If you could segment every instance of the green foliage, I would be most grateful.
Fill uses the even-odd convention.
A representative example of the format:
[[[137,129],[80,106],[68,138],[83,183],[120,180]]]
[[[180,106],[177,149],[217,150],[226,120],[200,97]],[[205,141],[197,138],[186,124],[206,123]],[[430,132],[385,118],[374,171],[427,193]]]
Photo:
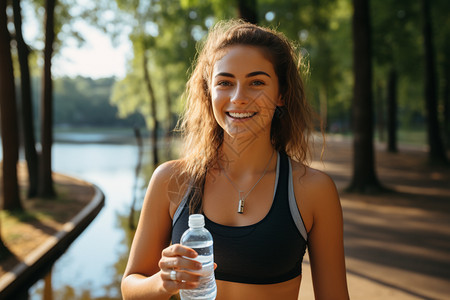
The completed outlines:
[[[141,127],[145,125],[143,117],[137,113],[131,113],[126,117],[122,117],[118,112],[118,108],[110,103],[111,92],[116,79],[112,77],[111,78],[95,79],[80,77],[73,78],[65,77],[54,79],[54,125],[58,127],[64,126],[71,127],[130,127],[137,126]],[[33,87],[35,107],[34,112],[38,113],[38,107],[37,103],[40,95],[40,78],[33,78]]]
[[[334,124],[340,128],[348,128],[352,91],[352,59],[351,20],[352,8],[349,0],[324,0],[320,1],[308,0],[297,1],[279,0],[258,1],[261,24],[273,27],[282,32],[298,45],[300,54],[309,62],[309,75],[306,79],[307,94],[317,111],[320,111],[320,102],[324,103],[327,107],[326,114],[328,124]]]
[[[203,1],[180,2],[175,0],[161,1],[129,1],[117,0],[118,8],[130,18],[136,20],[129,38],[133,43],[133,57],[129,62],[128,72],[125,78],[116,83],[111,99],[111,103],[118,106],[120,115],[126,116],[135,112],[139,112],[145,116],[150,128],[151,120],[150,99],[145,85],[143,69],[143,51],[145,51],[149,61],[146,67],[149,71],[157,103],[157,118],[162,120],[173,119],[173,115],[181,111],[181,97],[187,80],[189,68],[195,56],[196,44],[207,32],[207,26],[212,24],[211,19],[213,15],[211,5]],[[167,99],[171,100],[170,107],[167,107]]]
[[[373,30],[373,48],[375,72],[374,81],[386,89],[388,73],[391,69],[396,70],[399,77],[398,88],[398,102],[400,127],[415,129],[423,127],[426,119],[424,112],[424,60],[420,5],[420,1],[396,0],[388,1],[371,1],[371,7]],[[444,66],[438,69],[443,77],[444,71],[449,65],[446,61],[450,52],[450,44],[447,37],[450,31],[450,23],[448,19],[450,8],[449,2],[444,0],[433,1],[433,8],[432,15],[436,49],[437,66]]]

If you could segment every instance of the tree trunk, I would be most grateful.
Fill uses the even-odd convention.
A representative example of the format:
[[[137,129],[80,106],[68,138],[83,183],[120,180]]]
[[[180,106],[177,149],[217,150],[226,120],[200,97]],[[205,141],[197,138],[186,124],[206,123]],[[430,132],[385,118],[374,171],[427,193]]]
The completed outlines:
[[[427,126],[429,150],[429,160],[433,163],[445,163],[447,160],[441,136],[441,132],[438,119],[437,106],[437,78],[435,66],[435,59],[430,11],[430,1],[426,0],[421,0],[422,8],[421,6],[422,16],[422,26],[424,42],[425,76],[425,103],[427,118]]]
[[[320,113],[320,117],[323,125],[324,130],[327,130],[328,122],[328,114],[327,110],[328,106],[328,94],[326,85],[321,85],[319,89],[319,93]]]
[[[389,73],[388,80],[387,103],[388,113],[387,111],[388,121],[387,119],[388,127],[388,144],[387,151],[394,153],[398,152],[397,145],[397,74],[394,68]]]
[[[445,68],[443,73],[445,78],[444,79],[443,95],[444,111],[444,133],[445,133],[447,149],[449,149],[450,147],[450,64],[446,63],[443,68]],[[445,55],[449,55],[448,53]]]
[[[166,133],[166,137],[170,137],[173,128],[172,115],[172,101],[170,93],[169,80],[165,71],[164,69],[163,71],[164,89],[166,102],[165,101],[167,113],[167,117],[166,128],[167,126]]]
[[[367,193],[380,191],[381,187],[376,175],[373,139],[373,114],[372,91],[371,43],[371,32],[370,25],[369,4],[369,0],[354,0],[353,31],[354,53],[353,69],[354,69],[353,114],[354,149],[353,178],[348,190],[354,192]]]
[[[25,157],[27,162],[29,181],[28,197],[33,197],[37,195],[38,177],[38,158],[35,143],[33,111],[31,95],[31,85],[28,58],[30,51],[28,46],[23,39],[22,30],[22,18],[21,13],[20,0],[14,0],[13,2],[14,20],[15,28],[19,62],[21,79],[21,126],[23,137],[25,153]]]
[[[141,169],[142,165],[143,149],[143,143],[142,138],[139,127],[134,127],[134,133],[135,135],[138,148],[138,157],[135,169],[135,179],[133,187],[133,193],[132,202],[130,207],[129,220],[128,218],[129,224],[129,229],[133,230],[136,229],[135,218],[135,207],[137,196],[138,184],[139,180],[139,176]]]
[[[56,0],[46,0],[45,5],[46,16],[45,19],[45,37],[44,60],[44,68],[42,86],[43,84],[41,102],[41,142],[42,150],[40,160],[39,180],[38,193],[40,197],[50,198],[55,196],[52,176],[51,151],[53,139],[52,135],[53,127],[53,111],[52,107],[53,103],[51,65],[53,50],[53,45],[55,37],[54,28],[54,11],[56,3]]]
[[[378,133],[379,141],[384,142],[385,140],[385,132],[386,128],[385,119],[385,99],[383,95],[384,91],[383,89],[382,82],[378,81],[376,85],[375,104],[376,102],[376,128]]]
[[[12,254],[8,248],[6,246],[0,236],[0,262],[6,259],[7,258],[9,258]]]
[[[167,117],[165,139],[165,143],[167,147],[167,159],[170,160],[172,156],[171,141],[172,134],[173,128],[172,123],[173,125],[172,118],[172,109],[171,111],[172,102],[170,93],[169,80],[165,71],[163,70],[164,87],[166,103]]]
[[[250,23],[256,24],[258,23],[257,4],[257,0],[237,0],[238,8],[238,12],[239,18],[246,21]]]
[[[17,171],[19,145],[18,136],[17,110],[16,103],[14,77],[10,43],[11,38],[7,26],[6,1],[0,1],[0,94],[0,108],[1,130],[3,156],[2,173],[3,209],[8,210],[23,210],[20,198]]]
[[[442,91],[443,115],[443,119],[444,125],[443,127],[445,146],[448,151],[450,148],[450,43],[449,39],[446,39],[442,48],[443,57],[443,61],[441,65],[442,69],[443,81],[442,79],[443,84]]]
[[[153,123],[152,138],[153,161],[154,166],[157,166],[159,164],[159,160],[157,148],[158,136],[159,124],[157,118],[156,101],[151,81],[148,69],[148,61],[147,52],[143,49],[143,60],[144,78],[150,98],[150,105]]]

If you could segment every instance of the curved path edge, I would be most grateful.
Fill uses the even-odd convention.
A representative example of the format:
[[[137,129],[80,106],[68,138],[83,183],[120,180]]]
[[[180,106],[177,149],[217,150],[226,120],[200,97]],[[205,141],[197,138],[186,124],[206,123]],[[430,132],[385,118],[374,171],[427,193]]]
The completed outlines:
[[[0,299],[17,299],[22,296],[25,300],[29,287],[48,273],[54,263],[68,248],[72,243],[87,227],[95,218],[101,210],[105,202],[105,197],[103,192],[94,184],[88,183],[95,191],[93,198],[79,213],[68,222],[64,224],[63,228],[26,256],[24,260],[17,264],[12,270],[5,274],[0,279]],[[86,182],[74,177],[70,177],[79,181]]]

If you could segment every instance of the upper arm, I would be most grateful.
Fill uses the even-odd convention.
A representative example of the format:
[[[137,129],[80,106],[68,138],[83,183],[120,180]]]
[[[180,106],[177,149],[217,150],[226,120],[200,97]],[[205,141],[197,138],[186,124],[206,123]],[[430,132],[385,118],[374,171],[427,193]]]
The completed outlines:
[[[340,203],[339,196],[334,183],[328,175],[316,170],[308,169],[295,187],[301,197],[297,198],[299,202],[299,207],[305,207],[307,227],[309,227],[308,240],[308,248],[315,295],[315,299],[348,299],[343,240],[343,224],[342,209]]]
[[[155,170],[149,183],[144,200],[138,224],[131,248],[128,262],[124,276],[132,274],[141,274],[147,276],[152,275],[159,271],[158,263],[161,257],[161,251],[170,244],[171,228],[171,224],[172,220],[169,211],[171,206],[172,198],[169,191],[170,182],[174,171],[174,163],[170,162],[161,165]]]

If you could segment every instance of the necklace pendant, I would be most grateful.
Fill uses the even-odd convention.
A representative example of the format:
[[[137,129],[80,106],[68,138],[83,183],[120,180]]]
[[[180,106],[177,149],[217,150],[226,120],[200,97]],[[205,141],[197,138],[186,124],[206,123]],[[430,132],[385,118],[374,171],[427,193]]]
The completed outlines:
[[[240,214],[243,214],[244,210],[244,199],[240,199],[239,202],[238,211],[236,211]]]

